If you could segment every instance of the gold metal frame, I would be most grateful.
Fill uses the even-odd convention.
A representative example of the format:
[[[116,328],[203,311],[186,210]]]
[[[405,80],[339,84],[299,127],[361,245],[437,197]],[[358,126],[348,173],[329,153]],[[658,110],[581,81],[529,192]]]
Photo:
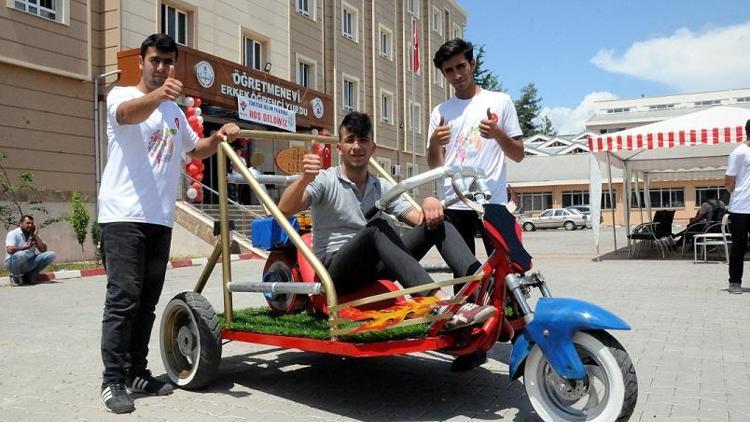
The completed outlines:
[[[331,338],[351,332],[354,328],[339,329],[339,323],[348,322],[338,318],[338,312],[345,307],[377,302],[413,293],[432,290],[440,287],[481,280],[482,273],[452,280],[440,281],[407,289],[376,295],[345,303],[339,304],[335,287],[329,273],[293,227],[275,203],[248,169],[227,141],[221,141],[217,152],[218,164],[220,219],[220,237],[193,291],[200,293],[203,289],[219,258],[222,257],[222,280],[224,300],[224,312],[227,323],[231,324],[233,320],[232,295],[227,286],[231,282],[230,233],[228,215],[228,197],[226,157],[232,162],[252,191],[313,268],[323,286],[328,307]],[[278,141],[316,141],[326,143],[338,143],[338,137],[253,130],[241,130],[239,136],[248,138]],[[453,313],[447,312],[439,315],[404,321],[393,326],[403,326],[435,321],[449,318]],[[369,164],[384,178],[394,184],[397,182],[371,157]],[[404,194],[407,200],[416,208],[421,209],[417,202],[408,194]],[[451,302],[460,303],[467,298],[455,297]]]

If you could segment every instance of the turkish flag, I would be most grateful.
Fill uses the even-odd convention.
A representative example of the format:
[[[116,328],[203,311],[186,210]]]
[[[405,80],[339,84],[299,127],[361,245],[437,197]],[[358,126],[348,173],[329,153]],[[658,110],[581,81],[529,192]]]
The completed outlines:
[[[420,68],[420,55],[418,25],[416,20],[412,20],[413,25],[413,42],[412,61],[411,66],[414,73],[418,72]]]

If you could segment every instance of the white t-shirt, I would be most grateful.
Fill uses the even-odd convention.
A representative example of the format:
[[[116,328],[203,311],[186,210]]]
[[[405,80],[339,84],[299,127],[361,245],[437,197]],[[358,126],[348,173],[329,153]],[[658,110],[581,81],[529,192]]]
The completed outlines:
[[[24,246],[28,243],[28,239],[26,239],[20,227],[15,229],[8,232],[6,236],[6,247],[8,246],[19,247]],[[17,254],[33,256],[38,254],[38,250],[35,244],[32,247],[24,251],[19,251],[15,253]],[[10,256],[7,252],[7,247],[4,259],[4,264],[7,266]]]
[[[123,102],[145,95],[135,87],[114,87],[107,97],[107,117],[108,159],[102,178],[99,199],[99,222],[142,222],[172,227],[179,175],[186,153],[194,149],[199,139],[196,133],[190,128],[183,112],[176,103],[169,101],[162,102],[156,110],[144,121],[139,124],[118,124],[116,117],[117,107]]]
[[[445,150],[445,165],[461,165],[483,169],[486,174],[486,182],[492,194],[490,202],[503,204],[507,202],[505,154],[495,140],[481,137],[479,129],[480,121],[487,118],[487,108],[498,116],[498,124],[510,138],[522,135],[516,111],[510,96],[504,93],[482,90],[470,99],[463,100],[455,96],[435,107],[431,114],[428,133],[429,137],[439,124],[441,116],[451,128],[451,139]],[[444,191],[439,195],[443,198],[454,194],[449,180],[444,181]],[[469,209],[461,201],[449,208],[460,209]]]
[[[747,144],[743,143],[732,151],[729,156],[727,169],[725,175],[736,177],[734,191],[732,192],[728,208],[730,212],[735,213],[750,214],[750,148]]]

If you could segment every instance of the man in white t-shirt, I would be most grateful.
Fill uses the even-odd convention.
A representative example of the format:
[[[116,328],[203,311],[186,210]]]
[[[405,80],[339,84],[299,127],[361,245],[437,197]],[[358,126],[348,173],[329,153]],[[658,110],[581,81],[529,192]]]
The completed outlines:
[[[732,243],[729,261],[729,293],[740,294],[744,291],[741,286],[743,273],[744,260],[750,227],[750,145],[750,119],[745,126],[746,140],[739,146],[733,150],[729,157],[725,178],[726,189],[731,193],[728,209],[730,214],[729,221],[729,227],[732,237]]]
[[[459,165],[480,168],[485,171],[487,184],[492,194],[491,203],[507,203],[505,156],[519,163],[524,157],[522,134],[513,102],[508,94],[483,90],[475,81],[473,75],[476,64],[473,54],[473,45],[459,38],[446,41],[434,54],[433,63],[455,90],[455,95],[434,108],[431,114],[429,127],[428,164],[430,168],[446,165]],[[471,250],[475,251],[474,239],[477,232],[481,233],[488,254],[492,249],[476,213],[460,202],[445,210],[445,214],[456,227]],[[465,371],[486,362],[486,354],[472,354],[457,358],[451,366],[454,371]],[[439,193],[443,198],[453,191],[449,180],[445,180],[443,188]],[[433,211],[442,214],[442,209]]]
[[[34,223],[34,218],[30,215],[23,215],[20,219],[18,228],[8,232],[6,236],[6,251],[4,263],[11,273],[11,286],[17,286],[34,283],[42,269],[53,263],[56,257],[55,252],[49,250],[46,244],[39,235],[39,229]]]
[[[148,344],[155,317],[154,311],[162,290],[169,254],[179,173],[187,153],[198,160],[211,156],[223,139],[235,139],[240,129],[234,124],[226,124],[211,136],[200,139],[190,127],[184,114],[175,101],[182,93],[182,83],[174,77],[174,66],[178,57],[177,45],[172,38],[164,34],[152,34],[142,43],[139,64],[143,76],[136,86],[113,88],[107,98],[108,161],[102,177],[98,220],[101,224],[102,254],[107,273],[107,289],[103,316],[101,350],[104,367],[101,398],[106,410],[116,413],[130,413],[136,408],[126,390],[154,395],[165,395],[172,392],[172,385],[155,379],[147,369]]]

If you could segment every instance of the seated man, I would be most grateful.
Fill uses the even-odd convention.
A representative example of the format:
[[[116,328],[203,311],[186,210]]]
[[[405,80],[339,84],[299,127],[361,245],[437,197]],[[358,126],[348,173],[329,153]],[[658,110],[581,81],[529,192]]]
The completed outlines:
[[[363,214],[392,186],[387,181],[378,178],[368,171],[369,160],[377,147],[371,139],[372,122],[366,113],[352,112],[345,117],[340,125],[337,149],[341,157],[342,165],[321,171],[321,158],[316,154],[305,154],[303,161],[304,174],[285,190],[278,205],[287,217],[312,206],[314,252],[329,272],[339,294],[351,293],[363,286],[383,278],[396,279],[406,288],[434,282],[418,262],[432,245],[436,246],[457,277],[473,274],[480,268],[480,264],[472,254],[453,225],[443,221],[442,208],[437,198],[429,197],[423,201],[424,213],[419,211],[402,198],[392,201],[387,211],[414,226],[402,239],[383,217],[376,217],[367,222]],[[445,327],[456,328],[483,322],[496,311],[494,307],[466,303],[455,314]],[[425,293],[447,299],[443,292],[435,290]]]
[[[720,222],[723,216],[727,212],[726,205],[717,199],[716,191],[712,190],[705,191],[704,201],[701,205],[700,209],[697,211],[696,216],[690,219],[689,226],[701,221],[712,222]]]
[[[39,235],[38,228],[35,226],[33,217],[29,215],[23,215],[20,220],[19,227],[8,232],[6,238],[6,247],[5,264],[11,273],[11,285],[16,286],[35,282],[40,271],[55,261],[56,254],[52,251],[48,251],[47,245],[43,241]]]

